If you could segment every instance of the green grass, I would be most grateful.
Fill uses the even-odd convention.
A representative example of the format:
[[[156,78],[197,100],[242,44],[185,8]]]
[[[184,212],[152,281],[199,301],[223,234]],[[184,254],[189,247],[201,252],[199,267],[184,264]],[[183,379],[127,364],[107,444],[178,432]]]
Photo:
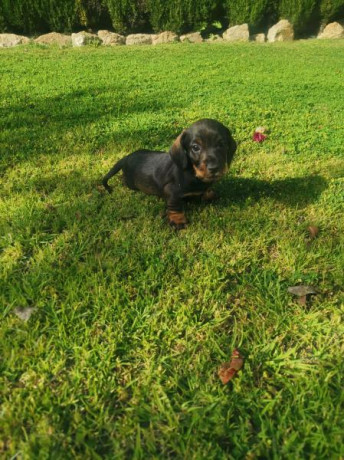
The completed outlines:
[[[344,41],[323,42],[312,40],[285,44],[184,44],[156,47],[62,49],[31,46],[0,50],[1,93],[0,290],[1,312],[0,341],[1,370],[0,451],[3,458],[53,459],[148,458],[234,459],[283,458],[338,459],[344,456],[344,352],[343,299]],[[167,149],[182,129],[202,117],[214,117],[230,127],[240,145],[229,175],[215,186],[221,198],[213,204],[190,203],[185,207],[190,224],[187,230],[177,233],[166,226],[163,201],[125,189],[117,176],[112,197],[96,186],[115,160],[138,148]],[[237,378],[224,387],[218,379],[217,368],[239,347],[246,361]],[[298,304],[287,292],[289,285],[308,283],[320,291],[305,307]],[[261,145],[251,141],[253,130],[263,124],[271,130],[268,140]],[[27,324],[15,316],[14,307],[37,307]],[[307,225],[319,226],[319,235],[312,241],[307,234]]]

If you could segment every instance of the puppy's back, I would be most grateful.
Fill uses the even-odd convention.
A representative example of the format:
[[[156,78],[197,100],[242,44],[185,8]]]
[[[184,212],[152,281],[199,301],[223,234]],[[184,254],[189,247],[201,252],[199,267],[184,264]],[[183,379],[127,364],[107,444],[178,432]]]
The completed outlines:
[[[126,185],[133,190],[140,190],[147,194],[162,196],[163,192],[163,184],[161,182],[161,177],[164,177],[172,165],[172,159],[168,153],[159,151],[139,150],[132,153],[123,159],[122,168]]]

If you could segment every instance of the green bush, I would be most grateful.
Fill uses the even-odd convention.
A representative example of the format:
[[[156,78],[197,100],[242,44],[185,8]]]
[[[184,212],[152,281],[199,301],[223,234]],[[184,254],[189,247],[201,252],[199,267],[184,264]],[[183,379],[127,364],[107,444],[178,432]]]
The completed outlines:
[[[149,31],[150,28],[148,18],[147,0],[104,0],[104,3],[108,10],[110,15],[113,27],[116,32],[123,33],[140,32]]]
[[[109,11],[103,0],[102,1],[96,0],[76,0],[78,7],[78,18],[80,24],[89,28],[96,29],[110,28],[112,24],[110,16]]]
[[[3,13],[3,9],[1,5],[0,6],[0,33],[6,32],[7,29],[6,24],[5,18]]]
[[[164,30],[170,30],[177,33],[184,33],[201,29],[206,27],[215,20],[220,19],[222,7],[222,2],[219,0],[173,0],[169,1],[159,0],[149,0],[148,5],[150,18],[150,22],[154,31],[157,32]]]
[[[279,6],[279,14],[281,18],[288,19],[293,24],[296,37],[304,36],[317,31],[320,22],[319,7],[319,0],[281,0]]]
[[[277,18],[277,2],[274,0],[226,0],[225,5],[226,13],[230,26],[237,25],[246,23],[250,26],[250,30],[253,32],[259,31],[275,22]]]
[[[33,34],[39,32],[55,31],[60,32],[70,31],[77,25],[77,2],[73,0],[2,0],[2,13],[6,28],[11,31],[21,33]]]
[[[60,32],[71,32],[79,23],[77,15],[78,9],[78,3],[74,0],[43,0],[41,3],[43,8],[42,9],[47,19],[48,24],[50,30]]]
[[[322,23],[326,24],[333,21],[340,20],[344,20],[344,0],[320,0],[320,9],[321,19]]]
[[[26,33],[31,33],[36,30],[43,30],[48,29],[48,26],[39,13],[37,6],[37,1],[33,0],[29,0],[25,1],[21,0],[2,0],[2,13],[4,25],[3,30],[7,30],[11,32]]]

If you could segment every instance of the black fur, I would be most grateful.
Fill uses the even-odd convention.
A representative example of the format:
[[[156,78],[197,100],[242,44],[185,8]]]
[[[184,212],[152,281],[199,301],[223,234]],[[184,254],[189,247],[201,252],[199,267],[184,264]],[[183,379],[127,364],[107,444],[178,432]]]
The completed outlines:
[[[145,150],[139,150],[132,153],[118,161],[103,179],[103,184],[107,191],[111,192],[112,188],[108,184],[109,179],[117,173],[122,170],[125,183],[129,188],[164,198],[167,204],[168,222],[177,229],[186,227],[186,221],[183,211],[183,198],[188,196],[199,195],[209,196],[208,188],[225,173],[233,158],[237,146],[228,129],[218,121],[210,119],[204,119],[196,122],[178,136],[168,153]]]

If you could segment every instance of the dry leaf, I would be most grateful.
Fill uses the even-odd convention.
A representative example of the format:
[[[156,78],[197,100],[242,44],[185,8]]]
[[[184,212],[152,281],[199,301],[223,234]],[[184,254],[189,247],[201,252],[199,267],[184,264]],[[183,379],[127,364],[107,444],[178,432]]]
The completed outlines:
[[[309,225],[307,229],[309,233],[309,235],[311,239],[315,239],[317,236],[319,232],[319,228],[317,226]]]
[[[36,307],[17,307],[13,310],[17,317],[26,322],[30,319],[31,315],[33,314],[36,309]]]
[[[304,285],[301,285],[297,286],[292,286],[288,288],[288,292],[292,294],[297,296],[297,300],[300,305],[306,305],[307,296],[316,294],[317,292],[312,286]]]
[[[243,365],[243,361],[244,361],[243,357],[240,353],[239,350],[235,349],[232,354],[231,360],[230,362],[226,362],[221,365],[219,370],[218,373],[219,377],[223,384],[227,384],[237,373],[242,367]]]

